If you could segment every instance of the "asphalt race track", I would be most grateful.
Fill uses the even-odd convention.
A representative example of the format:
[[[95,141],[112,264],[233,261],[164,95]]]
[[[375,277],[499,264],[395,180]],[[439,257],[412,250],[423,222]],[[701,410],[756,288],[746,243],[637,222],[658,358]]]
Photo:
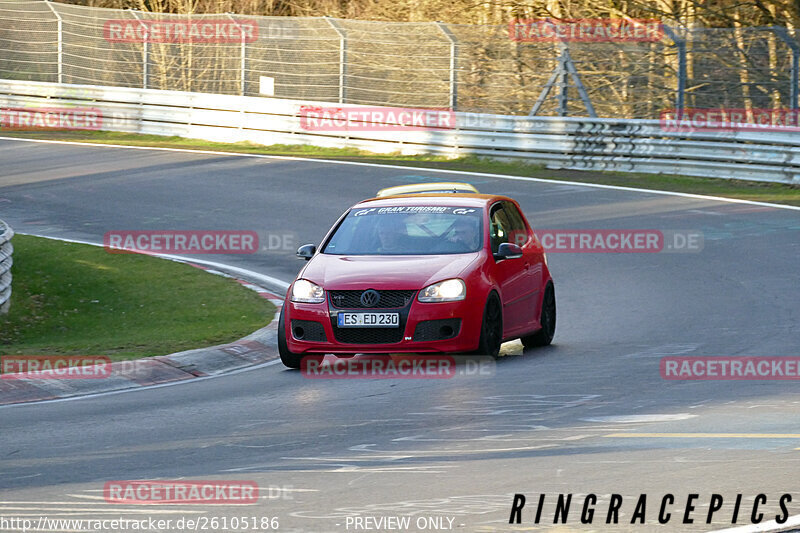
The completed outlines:
[[[798,381],[670,381],[662,379],[658,367],[663,356],[800,356],[800,273],[800,210],[564,184],[432,173],[427,171],[249,157],[36,143],[4,140],[0,141],[0,216],[18,232],[101,242],[106,231],[128,229],[236,229],[291,236],[291,246],[318,241],[346,207],[386,186],[424,180],[459,180],[518,199],[535,228],[691,230],[703,234],[703,249],[678,253],[552,253],[547,257],[556,282],[558,325],[553,347],[524,351],[518,343],[509,343],[492,371],[442,380],[310,380],[277,364],[233,375],[185,384],[61,402],[12,406],[0,409],[0,517],[193,517],[279,517],[279,531],[335,532],[392,530],[388,524],[352,519],[412,516],[410,531],[704,531],[729,527],[737,493],[743,495],[738,525],[749,525],[754,498],[762,492],[769,501],[760,507],[768,521],[779,513],[778,498],[790,492],[789,515],[800,515],[800,399]],[[258,505],[114,505],[102,499],[106,480],[156,479],[253,480],[262,488]],[[246,255],[214,255],[208,259],[290,281],[302,264],[290,249]],[[567,525],[552,526],[556,497],[572,493],[574,500]],[[580,524],[580,507],[587,492],[599,497],[593,524]],[[520,525],[508,525],[514,493],[528,496]],[[658,526],[658,510],[665,493],[676,496],[671,522]],[[619,524],[605,524],[611,494],[623,496]],[[647,494],[646,524],[629,524],[639,495]],[[705,521],[712,494],[722,494],[725,503],[710,526]],[[693,525],[681,523],[690,494],[697,494]],[[540,527],[534,524],[538,495],[547,496]]]

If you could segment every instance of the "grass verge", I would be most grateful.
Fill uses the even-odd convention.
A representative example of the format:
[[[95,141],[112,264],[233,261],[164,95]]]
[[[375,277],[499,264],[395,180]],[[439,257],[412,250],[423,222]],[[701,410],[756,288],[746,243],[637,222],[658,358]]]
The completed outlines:
[[[274,315],[275,307],[256,293],[229,279],[213,275],[188,265],[143,255],[131,254],[109,254],[102,248],[16,234],[12,241],[14,245],[13,286],[10,314],[0,316],[0,355],[103,355],[118,360],[160,355],[234,341],[268,324]]]
[[[396,154],[377,154],[351,149],[337,149],[300,145],[279,145],[265,146],[248,143],[222,143],[183,138],[96,131],[63,131],[55,132],[39,131],[17,132],[0,131],[3,136],[98,143],[159,147],[315,158],[446,169],[452,170],[504,174],[545,179],[562,180],[699,194],[800,206],[800,186],[775,183],[668,175],[614,172],[554,170],[521,161],[502,161],[472,156],[451,159],[441,156],[404,156]]]

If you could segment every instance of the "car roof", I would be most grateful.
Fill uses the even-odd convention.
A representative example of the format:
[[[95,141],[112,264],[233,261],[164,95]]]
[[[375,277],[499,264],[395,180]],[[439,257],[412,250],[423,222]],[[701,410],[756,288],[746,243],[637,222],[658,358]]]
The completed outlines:
[[[450,194],[459,193],[467,193],[471,194],[480,192],[474,186],[468,183],[456,182],[438,182],[434,183],[415,183],[384,188],[377,192],[376,197],[385,197],[399,195],[421,194],[428,193],[446,193]]]
[[[500,195],[464,193],[422,193],[418,194],[405,194],[364,200],[352,207],[362,207],[366,206],[375,207],[402,206],[417,206],[430,205],[459,207],[463,206],[470,207],[485,207],[492,204],[496,201],[503,200],[512,201],[508,197]]]

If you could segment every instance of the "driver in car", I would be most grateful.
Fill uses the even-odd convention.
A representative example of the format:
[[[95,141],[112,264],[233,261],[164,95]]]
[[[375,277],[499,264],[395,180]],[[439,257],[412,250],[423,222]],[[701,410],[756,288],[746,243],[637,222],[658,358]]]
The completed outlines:
[[[473,251],[478,247],[480,236],[478,226],[479,222],[477,218],[469,217],[462,217],[455,222],[448,233],[447,238],[448,249],[458,252],[464,253]]]
[[[405,227],[403,222],[390,215],[379,215],[377,222],[376,227],[379,244],[377,251],[380,253],[397,254],[404,252],[403,241],[403,236],[400,231]]]

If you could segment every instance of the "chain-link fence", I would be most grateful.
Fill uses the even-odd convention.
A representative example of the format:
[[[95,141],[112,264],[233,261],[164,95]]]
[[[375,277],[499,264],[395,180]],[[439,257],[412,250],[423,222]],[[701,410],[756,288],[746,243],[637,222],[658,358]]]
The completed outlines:
[[[237,15],[176,15],[84,7],[37,0],[0,0],[0,78],[287,98],[353,104],[437,108],[516,115],[558,115],[633,118],[658,118],[662,110],[680,108],[797,108],[800,43],[797,33],[781,28],[711,29],[674,30],[666,27],[660,39],[643,42],[555,42],[514,39],[512,26],[372,22],[326,18],[248,17]]]

